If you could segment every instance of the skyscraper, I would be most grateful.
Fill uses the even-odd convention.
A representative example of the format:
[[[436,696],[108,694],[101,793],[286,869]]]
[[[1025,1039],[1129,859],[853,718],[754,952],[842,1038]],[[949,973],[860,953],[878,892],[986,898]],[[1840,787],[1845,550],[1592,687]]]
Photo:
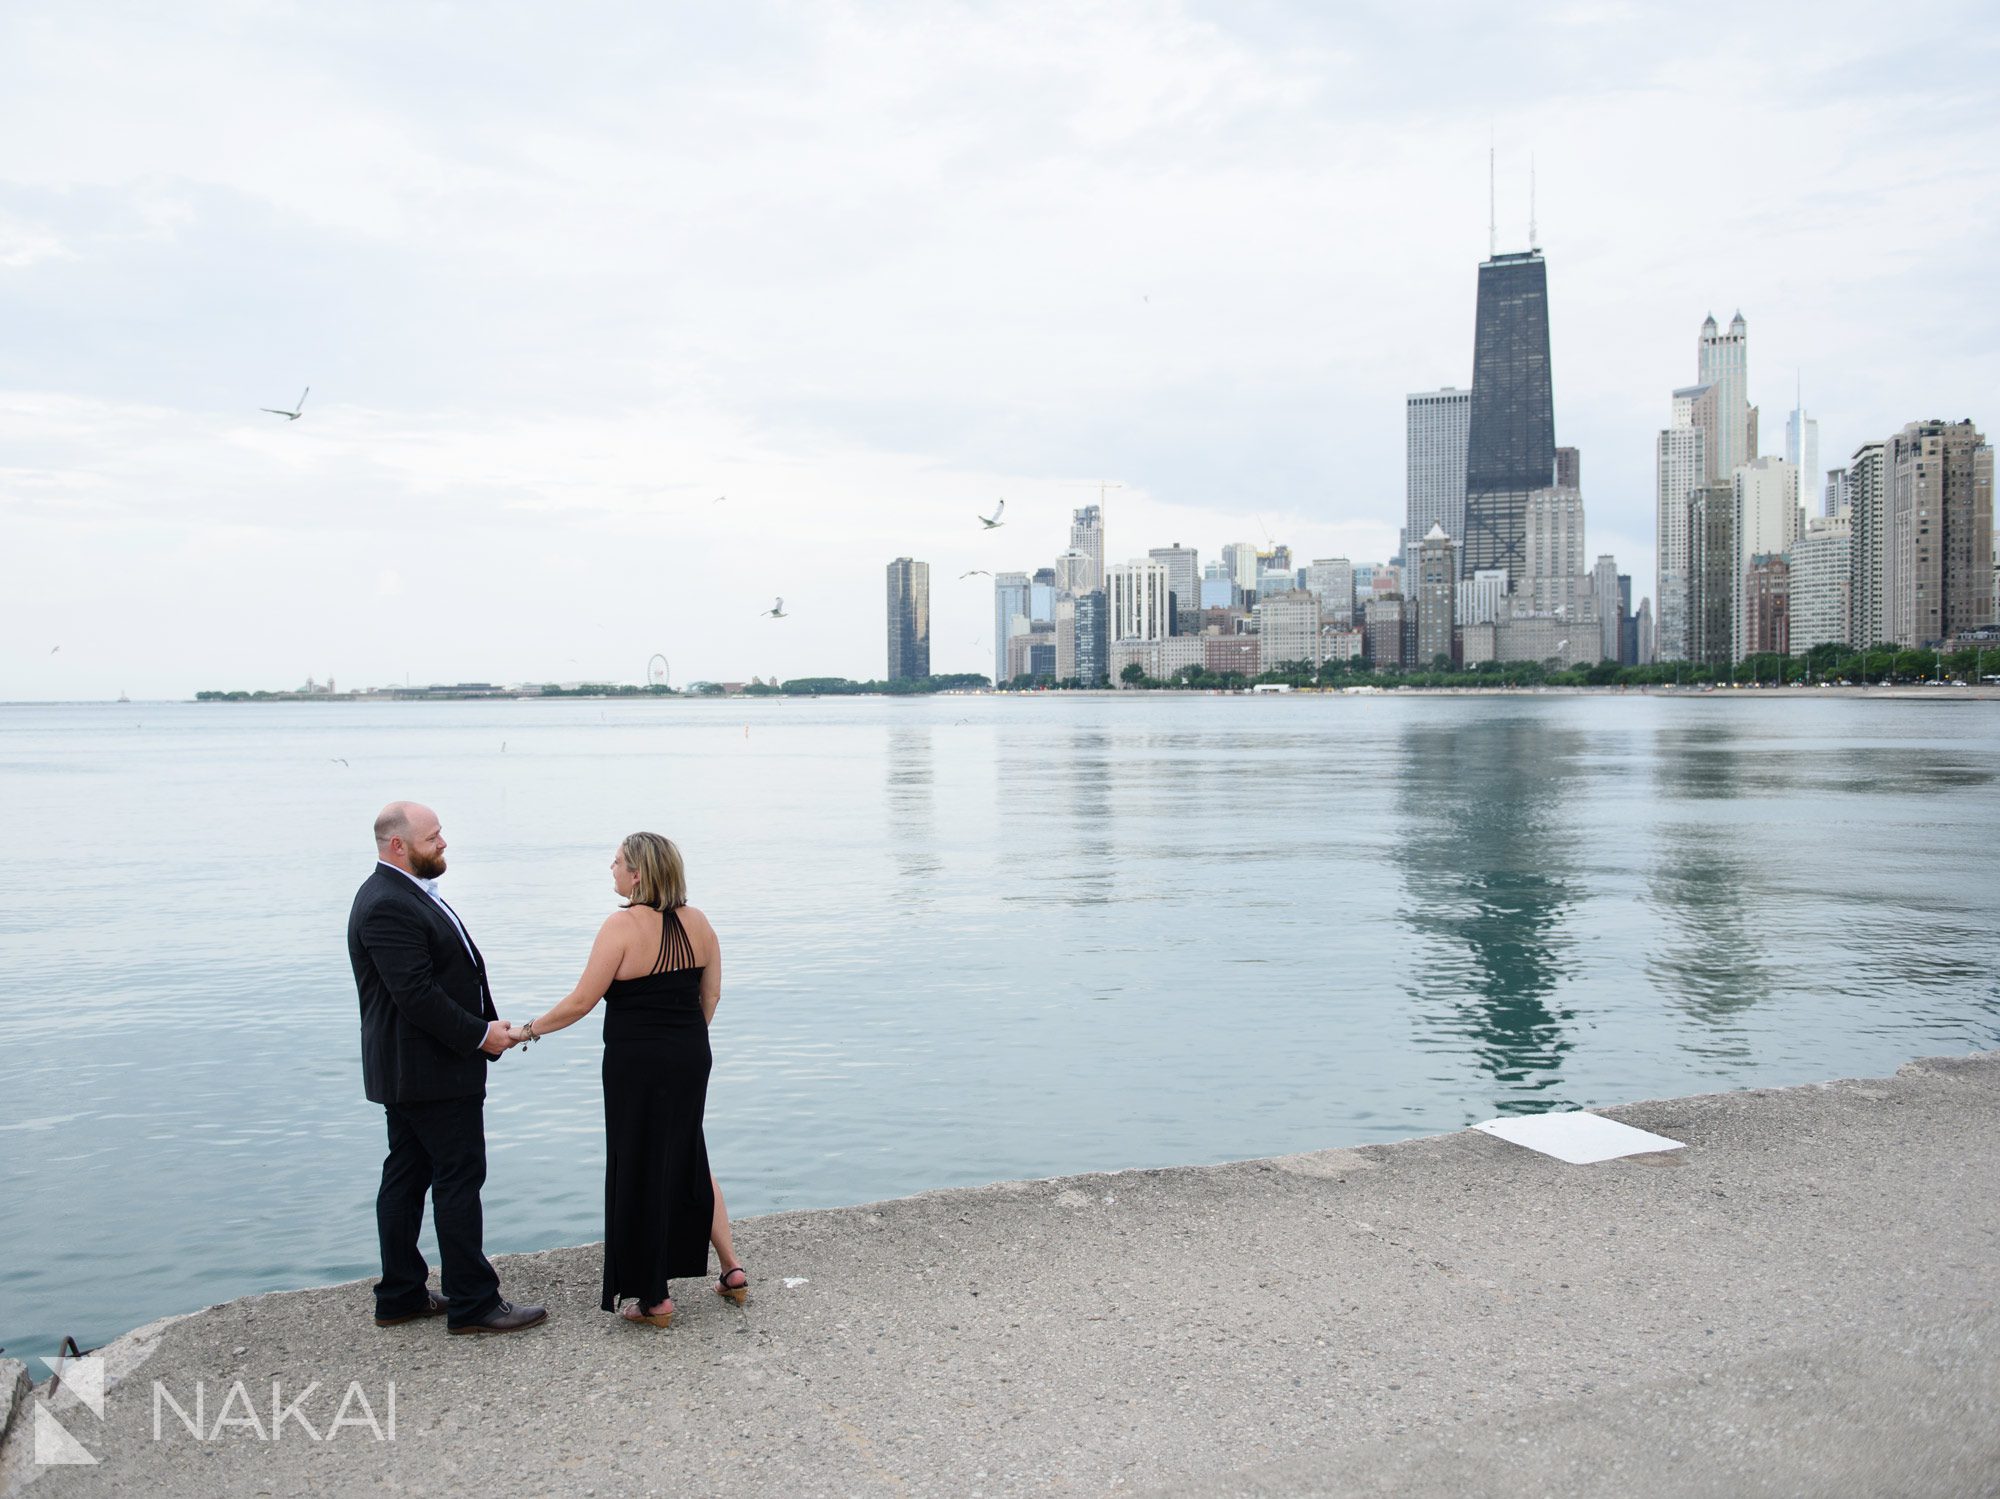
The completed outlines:
[[[1819,437],[1817,420],[1809,416],[1800,403],[1788,415],[1786,425],[1786,444],[1785,459],[1799,469],[1800,503],[1811,506],[1811,502],[1822,497],[1821,482],[1825,476],[1819,468]],[[1822,515],[1831,513],[1821,505],[1817,511]]]
[[[1800,532],[1797,468],[1777,457],[1761,457],[1738,466],[1733,473],[1735,572],[1732,585],[1737,601],[1733,659],[1741,661],[1752,651],[1750,608],[1752,597],[1744,581],[1754,559],[1787,554]]]
[[[1888,638],[1885,631],[1887,496],[1886,443],[1866,442],[1850,458],[1847,484],[1851,528],[1849,545],[1851,644],[1868,648]]]
[[[1619,599],[1619,577],[1614,556],[1600,554],[1591,573],[1591,593],[1599,630],[1599,659],[1617,662],[1621,656],[1620,626],[1622,617]]]
[[[1523,497],[1524,538],[1520,573],[1511,578],[1513,593],[1538,613],[1577,613],[1583,590],[1586,521],[1579,492],[1547,485],[1532,489]]]
[[[1711,480],[1708,457],[1708,432],[1694,420],[1696,403],[1708,392],[1707,387],[1696,387],[1674,392],[1674,425],[1659,432],[1656,445],[1656,597],[1660,605],[1656,650],[1661,660],[1681,660],[1690,657],[1691,620],[1689,611],[1691,555],[1690,508],[1693,491]]]
[[[1747,402],[1747,323],[1739,309],[1725,334],[1719,333],[1712,314],[1704,322],[1698,344],[1699,381],[1716,388],[1716,440],[1711,458],[1711,482],[1727,479],[1738,466],[1758,457],[1757,411]]]
[[[1405,556],[1413,558],[1417,546],[1433,524],[1440,525],[1455,538],[1464,535],[1467,462],[1467,440],[1471,392],[1447,386],[1437,391],[1413,393],[1406,397],[1406,521],[1402,539]]]
[[[1504,567],[1517,587],[1524,572],[1528,492],[1550,486],[1554,478],[1554,432],[1546,268],[1538,249],[1494,256],[1479,266],[1473,382],[1469,405],[1465,492],[1466,510],[1462,567],[1466,573]]]
[[[1794,546],[1789,582],[1790,598],[1790,644],[1793,652],[1801,654],[1821,644],[1843,644],[1852,642],[1850,549],[1851,527],[1848,519],[1819,517],[1808,521],[1805,533]]]
[[[929,564],[904,557],[893,560],[887,567],[887,681],[921,679],[930,676]]]
[[[1084,586],[1086,590],[1102,589],[1104,585],[1104,525],[1101,505],[1093,504],[1075,509],[1070,536],[1070,551],[1084,553],[1090,560],[1086,569]]]
[[[1146,559],[1135,559],[1127,564],[1115,565],[1107,570],[1108,638],[1115,642],[1161,640],[1170,634],[1169,592],[1166,566]]]
[[[1201,573],[1196,549],[1182,546],[1176,541],[1168,547],[1149,549],[1149,560],[1162,564],[1167,569],[1168,587],[1173,596],[1170,633],[1199,633],[1194,621],[1201,608],[1200,587]]]
[[[995,653],[994,682],[997,687],[1007,681],[1007,643],[1014,635],[1028,633],[1032,627],[1032,585],[1028,573],[1015,571],[994,574],[995,623],[993,640]]]
[[[1885,550],[1888,575],[1886,637],[1905,647],[1923,647],[1993,622],[1993,453],[1972,422],[1912,422],[1890,439],[1886,457],[1889,518]]]
[[[1689,637],[1687,660],[1710,666],[1728,666],[1733,657],[1737,597],[1742,573],[1738,565],[1734,528],[1735,499],[1733,483],[1717,483],[1700,486],[1693,493],[1690,506]]]
[[[1075,641],[1076,677],[1087,687],[1098,687],[1108,675],[1108,610],[1104,590],[1096,589],[1077,595],[1075,601]]]
[[[1458,546],[1435,521],[1421,542],[1418,553],[1417,622],[1416,666],[1429,669],[1441,655],[1447,663],[1452,662],[1456,598],[1459,580]]]
[[[1580,490],[1580,451],[1574,447],[1558,447],[1555,451],[1555,472],[1554,483],[1556,487]]]

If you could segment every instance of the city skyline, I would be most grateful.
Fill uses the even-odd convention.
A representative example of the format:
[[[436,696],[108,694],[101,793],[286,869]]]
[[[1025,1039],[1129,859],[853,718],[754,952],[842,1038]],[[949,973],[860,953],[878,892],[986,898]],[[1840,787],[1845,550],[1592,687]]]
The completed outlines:
[[[1890,38],[1857,6],[1818,13],[1809,50],[1773,15],[1520,10],[1428,43],[1424,97],[1387,85],[1417,45],[1416,19],[1341,18],[1281,5],[1250,18],[1167,5],[1119,4],[1091,13],[738,14],[678,21],[633,8],[478,32],[382,9],[253,17],[216,7],[101,26],[62,11],[0,17],[0,121],[24,146],[0,175],[0,513],[12,565],[0,603],[0,698],[167,696],[222,682],[624,678],[657,649],[684,679],[877,671],[881,606],[854,582],[901,554],[931,563],[934,669],[991,671],[992,595],[970,569],[1052,565],[1074,509],[1105,497],[1105,562],[1277,536],[1301,559],[1387,560],[1405,521],[1406,396],[1472,382],[1473,266],[1487,256],[1487,141],[1498,145],[1499,251],[1526,248],[1530,153],[1548,272],[1557,441],[1584,454],[1590,547],[1652,595],[1655,461],[1663,392],[1686,382],[1689,328],[1745,309],[1758,339],[1746,391],[1775,450],[1802,383],[1824,468],[1920,419],[1993,424],[2000,355],[1980,257],[2000,196],[1980,165],[2000,142],[1989,19],[1974,7],[1930,6]],[[1721,217],[1661,214],[1661,183],[1698,156],[1786,165]],[[506,81],[528,68],[540,82],[533,110]],[[262,414],[313,387],[298,422]],[[1007,527],[977,531],[1004,495]],[[782,593],[790,619],[757,619]],[[1520,62],[1493,82],[1496,49]]]

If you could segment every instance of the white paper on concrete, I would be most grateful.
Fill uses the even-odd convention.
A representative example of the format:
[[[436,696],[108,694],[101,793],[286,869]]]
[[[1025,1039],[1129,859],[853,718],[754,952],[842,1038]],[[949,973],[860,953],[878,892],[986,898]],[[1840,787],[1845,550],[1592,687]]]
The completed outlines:
[[[1565,1111],[1490,1120],[1472,1127],[1496,1137],[1573,1164],[1588,1164],[1632,1155],[1684,1148],[1684,1143],[1584,1111]]]

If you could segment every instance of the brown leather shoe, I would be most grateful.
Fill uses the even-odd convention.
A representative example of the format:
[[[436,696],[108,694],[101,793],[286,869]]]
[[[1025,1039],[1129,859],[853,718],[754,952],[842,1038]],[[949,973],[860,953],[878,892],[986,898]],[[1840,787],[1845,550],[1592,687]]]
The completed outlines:
[[[479,1321],[448,1328],[453,1335],[510,1333],[532,1327],[547,1319],[546,1307],[539,1305],[513,1305],[503,1299],[492,1313]]]
[[[449,1308],[447,1302],[435,1292],[427,1292],[427,1305],[422,1309],[391,1317],[376,1316],[374,1320],[377,1327],[392,1327],[445,1314]]]

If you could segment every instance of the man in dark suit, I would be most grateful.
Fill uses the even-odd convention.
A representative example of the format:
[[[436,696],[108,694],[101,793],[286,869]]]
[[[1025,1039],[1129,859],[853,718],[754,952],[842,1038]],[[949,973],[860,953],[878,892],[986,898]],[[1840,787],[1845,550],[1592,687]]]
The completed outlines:
[[[348,947],[359,996],[366,1097],[386,1108],[388,1147],[376,1207],[384,1276],[375,1287],[375,1322],[387,1327],[447,1312],[450,1333],[509,1333],[544,1321],[545,1307],[512,1305],[501,1297],[497,1274],[483,1253],[480,1193],[486,1171],[483,1113],[487,1066],[511,1045],[508,1026],[497,1017],[482,957],[461,922],[436,891],[446,847],[437,815],[420,804],[399,801],[384,808],[374,823],[378,865],[354,898],[348,929]],[[430,1292],[418,1238],[427,1190],[441,1252],[443,1299]]]

